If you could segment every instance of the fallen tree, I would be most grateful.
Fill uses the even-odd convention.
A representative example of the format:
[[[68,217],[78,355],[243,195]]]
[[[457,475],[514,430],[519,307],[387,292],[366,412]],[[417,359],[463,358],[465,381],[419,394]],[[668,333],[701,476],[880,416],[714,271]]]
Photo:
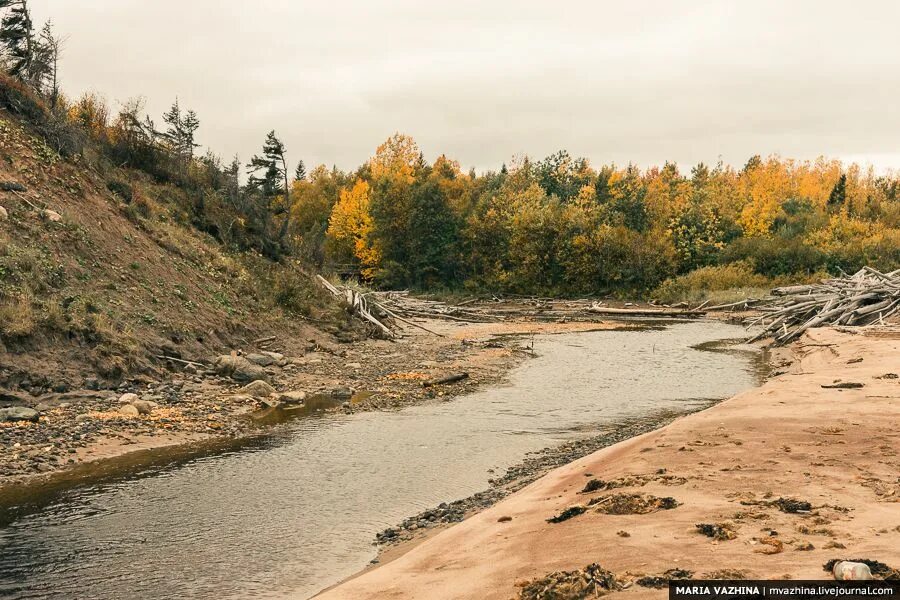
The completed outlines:
[[[317,281],[333,295],[343,301],[351,313],[366,321],[372,325],[385,337],[390,339],[395,337],[394,332],[371,313],[369,309],[369,303],[365,295],[349,287],[343,286],[337,287],[320,275],[316,275]]]
[[[861,326],[879,323],[884,324],[885,320],[900,310],[900,269],[885,274],[871,267],[865,267],[852,275],[824,280],[816,284],[791,286],[773,289],[771,296],[758,307],[762,314],[745,322],[749,326],[763,324],[763,330],[748,341],[755,341],[772,336],[775,345],[783,345],[795,339],[810,328],[830,325],[841,326]]]

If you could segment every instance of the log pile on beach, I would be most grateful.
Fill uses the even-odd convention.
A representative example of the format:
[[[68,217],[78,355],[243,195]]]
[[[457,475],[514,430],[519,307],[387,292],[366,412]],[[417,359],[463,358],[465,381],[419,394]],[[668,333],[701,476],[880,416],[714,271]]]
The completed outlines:
[[[746,321],[747,325],[763,325],[763,330],[748,341],[755,341],[768,337],[773,338],[775,345],[783,345],[792,341],[811,328],[825,326],[862,326],[883,323],[900,310],[900,270],[884,273],[870,267],[864,267],[853,275],[823,280],[816,284],[791,286],[773,289],[771,297],[755,308],[763,313]]]

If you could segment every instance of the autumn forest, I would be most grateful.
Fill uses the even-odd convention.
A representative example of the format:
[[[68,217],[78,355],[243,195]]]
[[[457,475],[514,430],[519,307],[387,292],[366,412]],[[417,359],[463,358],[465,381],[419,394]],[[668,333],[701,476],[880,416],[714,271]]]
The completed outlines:
[[[12,6],[2,25],[9,77],[3,86],[4,104],[29,115],[61,156],[94,157],[180,190],[175,217],[238,251],[252,250],[278,262],[290,258],[318,270],[352,277],[376,287],[558,295],[615,294],[680,299],[697,291],[767,286],[781,279],[807,279],[869,265],[891,270],[900,266],[900,177],[825,158],[805,162],[776,156],[751,156],[744,165],[698,164],[687,169],[671,163],[645,168],[633,164],[597,165],[562,150],[544,158],[514,157],[498,171],[467,171],[451,156],[426,157],[411,136],[397,133],[383,142],[366,163],[348,172],[323,165],[307,170],[302,160],[303,148],[286,148],[274,130],[265,137],[261,153],[247,161],[224,161],[211,151],[199,155],[202,133],[200,116],[175,101],[159,122],[146,113],[142,99],[126,101],[115,108],[94,92],[70,100],[60,91],[57,74],[60,42],[49,23],[37,34],[24,3],[3,2]],[[140,187],[113,177],[108,189],[126,201],[136,218],[151,218]]]

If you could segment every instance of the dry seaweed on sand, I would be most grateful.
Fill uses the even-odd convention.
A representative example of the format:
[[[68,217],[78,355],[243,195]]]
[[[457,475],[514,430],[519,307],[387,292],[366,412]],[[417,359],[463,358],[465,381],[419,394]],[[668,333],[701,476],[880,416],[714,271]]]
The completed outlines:
[[[558,515],[545,520],[549,523],[559,523],[580,515],[586,512],[587,508],[583,506],[577,505],[566,508]]]
[[[771,536],[767,536],[757,540],[760,546],[753,550],[756,553],[764,554],[768,555],[781,553],[784,549],[784,544],[776,538]]]
[[[581,491],[581,493],[591,493],[597,491],[605,490],[608,484],[604,481],[599,479],[592,479],[587,482],[585,486]]]
[[[646,576],[636,579],[635,583],[643,587],[658,589],[666,588],[669,582],[675,580],[682,580],[689,579],[694,575],[691,571],[679,568],[675,568],[665,571],[662,575]]]
[[[662,510],[668,510],[676,508],[679,504],[677,500],[671,497],[658,497],[648,494],[638,494],[618,493],[592,499],[587,505],[596,507],[597,512],[613,515],[646,514]]]
[[[590,479],[580,493],[590,493],[598,491],[609,490],[628,487],[638,487],[643,486],[650,482],[656,482],[666,485],[681,485],[687,482],[686,478],[675,475],[668,474],[665,469],[661,469],[652,474],[626,475],[612,480],[606,481],[599,479]]]
[[[900,570],[893,568],[886,564],[876,560],[857,558],[853,558],[847,559],[841,558],[839,559],[832,559],[826,562],[823,566],[823,570],[827,572],[832,572],[836,563],[845,561],[848,562],[862,563],[868,566],[873,576],[879,579],[891,581],[900,581]]]
[[[716,580],[744,580],[749,579],[750,574],[746,570],[726,569],[721,569],[712,571],[702,574],[701,579]]]
[[[794,514],[801,513],[808,513],[813,509],[812,504],[806,501],[790,498],[779,497],[777,500],[765,501],[749,500],[743,500],[739,503],[746,506],[757,506],[776,507],[782,512]]]
[[[779,498],[776,500],[771,502],[770,504],[775,506],[784,513],[795,513],[808,512],[812,510],[812,504],[806,501],[789,498]]]
[[[724,523],[710,524],[702,523],[695,526],[699,533],[719,541],[734,540],[737,536],[736,531],[732,525],[728,523]]]
[[[584,600],[601,596],[613,591],[620,590],[622,586],[613,573],[595,563],[587,566],[583,569],[553,572],[544,577],[532,580],[523,584],[519,596],[520,600]]]
[[[597,512],[613,515],[640,514],[646,514],[662,510],[670,510],[680,506],[679,502],[671,497],[659,497],[648,494],[637,494],[620,493],[593,499],[588,505],[597,506]]]

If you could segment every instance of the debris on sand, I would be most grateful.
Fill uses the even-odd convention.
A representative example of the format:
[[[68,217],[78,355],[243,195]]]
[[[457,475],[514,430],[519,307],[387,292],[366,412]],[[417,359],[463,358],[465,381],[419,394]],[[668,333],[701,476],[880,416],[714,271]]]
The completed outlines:
[[[582,489],[581,493],[590,493],[607,489],[607,482],[599,479],[590,479],[587,483],[583,489]]]
[[[616,532],[617,536],[625,538],[631,537],[630,533],[624,530],[620,530]]]
[[[595,563],[578,570],[554,572],[544,577],[521,584],[522,588],[519,596],[520,600],[584,600],[601,596],[613,591],[619,590],[623,587],[612,572],[606,570]]]
[[[784,549],[784,544],[776,538],[771,536],[766,536],[755,541],[760,545],[753,551],[757,553],[769,555],[781,553]]]
[[[618,493],[592,499],[587,505],[597,507],[596,511],[600,513],[614,515],[646,514],[662,510],[668,510],[676,508],[679,504],[673,497],[658,497],[648,494],[638,494]]]
[[[675,486],[682,485],[687,482],[686,478],[674,475],[668,474],[665,469],[661,469],[652,474],[626,475],[616,479],[608,481],[597,479],[590,479],[580,493],[590,493],[598,491],[609,490],[628,487],[640,487],[652,482]]]
[[[819,387],[826,389],[859,389],[864,387],[864,383],[854,382],[837,382],[830,384],[823,384]]]
[[[859,563],[868,567],[871,573],[875,578],[890,581],[900,581],[900,570],[893,568],[886,564],[876,560],[857,558],[851,559],[831,559],[823,565],[823,570],[827,572],[833,572],[838,563]]]
[[[661,575],[641,577],[635,581],[636,584],[645,587],[657,589],[667,588],[669,581],[691,579],[694,573],[686,569],[674,568],[666,571]]]
[[[807,535],[836,536],[834,530],[824,527],[811,527],[801,524],[796,527],[796,532]]]
[[[559,523],[580,515],[586,512],[587,508],[583,506],[577,505],[565,509],[560,514],[545,520],[549,523]]]
[[[792,498],[779,497],[777,500],[767,500],[763,501],[751,500],[742,500],[741,504],[747,506],[756,506],[777,507],[780,511],[793,514],[802,513],[809,513],[813,508],[809,502]]]
[[[711,524],[700,523],[695,526],[700,533],[708,537],[721,541],[732,540],[736,538],[737,534],[733,526],[729,523],[723,523]]]
[[[811,542],[805,541],[807,542],[802,542],[795,547],[795,551],[811,551],[815,549],[815,546]]]
[[[840,581],[851,580],[870,580],[874,579],[870,569],[866,564],[848,561],[840,561],[835,563],[832,572],[835,579]]]
[[[746,570],[725,569],[721,569],[705,573],[701,577],[701,579],[718,580],[744,580],[749,579],[749,574]]]
[[[782,512],[789,513],[797,513],[808,512],[812,510],[812,504],[806,501],[789,498],[779,498],[769,504],[779,508]]]

